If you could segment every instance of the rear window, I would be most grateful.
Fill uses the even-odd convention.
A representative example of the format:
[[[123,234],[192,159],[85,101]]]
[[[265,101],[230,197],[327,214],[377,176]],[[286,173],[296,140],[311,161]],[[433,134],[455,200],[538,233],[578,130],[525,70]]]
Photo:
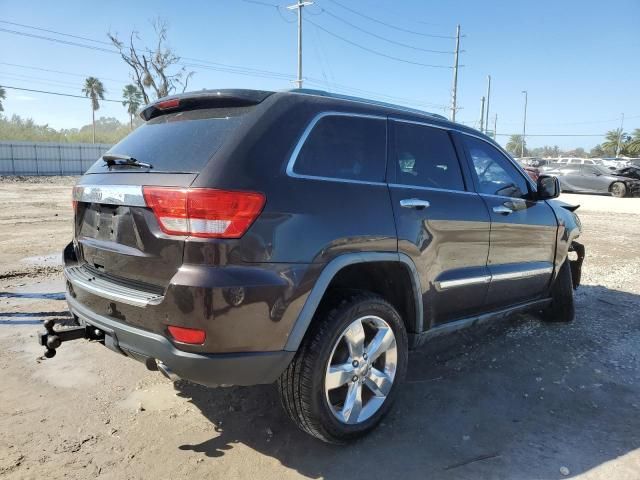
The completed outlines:
[[[342,115],[330,115],[322,118],[316,123],[303,145],[297,156],[293,170],[295,174],[351,180],[379,182],[384,181],[386,164],[386,121],[381,119]]]
[[[148,121],[111,148],[108,153],[126,155],[153,166],[153,172],[179,172],[198,173],[223,143],[238,127],[254,107],[243,107],[241,108],[222,108],[193,110],[162,115]],[[102,173],[110,171],[100,158],[86,173]],[[131,167],[122,166],[110,169],[113,172],[132,171]]]

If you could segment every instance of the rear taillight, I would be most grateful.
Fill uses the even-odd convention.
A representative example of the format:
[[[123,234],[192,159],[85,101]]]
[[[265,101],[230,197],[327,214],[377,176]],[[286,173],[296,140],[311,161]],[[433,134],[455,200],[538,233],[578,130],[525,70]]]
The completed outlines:
[[[261,212],[265,203],[265,196],[260,193],[197,188],[189,189],[169,187],[143,187],[144,198],[147,204],[153,211],[163,232],[172,235],[184,235],[209,238],[239,238],[245,233]]]
[[[161,101],[155,104],[156,109],[165,110],[170,109],[178,107],[180,103],[179,99],[171,99],[169,100]]]
[[[206,339],[206,334],[204,330],[174,326],[168,326],[168,330],[172,338],[177,341],[182,343],[193,344],[203,344]]]

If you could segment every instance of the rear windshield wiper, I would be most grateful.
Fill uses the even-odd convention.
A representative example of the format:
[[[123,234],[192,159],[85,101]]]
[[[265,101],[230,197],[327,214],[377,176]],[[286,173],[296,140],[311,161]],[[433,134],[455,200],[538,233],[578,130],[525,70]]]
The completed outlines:
[[[108,167],[118,165],[122,165],[140,167],[152,169],[152,165],[148,163],[140,162],[133,157],[127,155],[113,154],[103,154],[102,158]]]

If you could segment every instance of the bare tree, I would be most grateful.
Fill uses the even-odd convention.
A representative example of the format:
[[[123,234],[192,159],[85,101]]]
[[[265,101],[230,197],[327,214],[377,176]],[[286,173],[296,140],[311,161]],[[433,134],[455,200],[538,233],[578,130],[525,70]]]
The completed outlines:
[[[141,40],[137,31],[131,31],[128,45],[121,41],[116,34],[108,33],[108,36],[113,44],[119,51],[122,58],[132,69],[131,77],[141,91],[144,102],[149,103],[153,99],[164,97],[179,89],[184,92],[188,86],[188,82],[195,72],[186,70],[184,65],[176,71],[181,59],[167,44],[168,23],[160,18],[152,20],[152,24],[157,37],[155,48],[139,47],[134,44]]]

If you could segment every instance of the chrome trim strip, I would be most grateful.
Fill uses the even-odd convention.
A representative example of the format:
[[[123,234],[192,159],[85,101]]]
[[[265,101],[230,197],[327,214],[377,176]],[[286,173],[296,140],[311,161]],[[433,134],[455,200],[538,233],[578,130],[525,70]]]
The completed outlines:
[[[389,116],[389,120],[401,123],[405,123],[426,126],[436,128],[449,131],[453,130],[458,131],[453,126],[436,124],[426,121],[411,120],[399,118],[393,116]]]
[[[484,276],[471,277],[458,279],[439,281],[435,282],[436,286],[439,290],[443,290],[456,287],[465,286],[488,283],[491,281],[491,275],[482,275]]]
[[[546,268],[541,268],[511,272],[492,274],[492,281],[511,280],[518,279],[527,278],[539,275],[548,274],[552,273],[554,267],[544,267]]]
[[[299,174],[294,171],[295,162],[303,146],[314,127],[323,118],[329,116],[341,116],[376,119],[386,121],[386,116],[373,115],[334,111],[326,111],[319,113],[312,119],[303,132],[292,153],[287,164],[286,173],[289,177],[335,182],[360,184],[382,186],[387,186],[385,182],[379,182],[358,180]]]
[[[146,292],[122,285],[118,285],[92,274],[81,266],[63,268],[64,275],[71,284],[97,296],[138,307],[146,307],[150,305],[156,305],[162,302],[164,298],[162,295]]]
[[[391,187],[422,190],[427,191],[441,192],[461,194],[474,195],[478,195],[478,193],[471,191],[464,191],[448,189],[432,187],[429,187],[413,185],[393,183],[389,183],[388,186]]]
[[[474,285],[493,282],[493,281],[512,280],[527,278],[540,275],[551,274],[553,270],[553,267],[546,267],[542,268],[538,268],[486,275],[478,276],[456,279],[439,281],[435,280],[435,285],[438,290],[444,290],[457,287]]]
[[[143,195],[142,186],[136,185],[76,185],[73,190],[73,199],[80,202],[119,205],[146,207],[146,203]]]

